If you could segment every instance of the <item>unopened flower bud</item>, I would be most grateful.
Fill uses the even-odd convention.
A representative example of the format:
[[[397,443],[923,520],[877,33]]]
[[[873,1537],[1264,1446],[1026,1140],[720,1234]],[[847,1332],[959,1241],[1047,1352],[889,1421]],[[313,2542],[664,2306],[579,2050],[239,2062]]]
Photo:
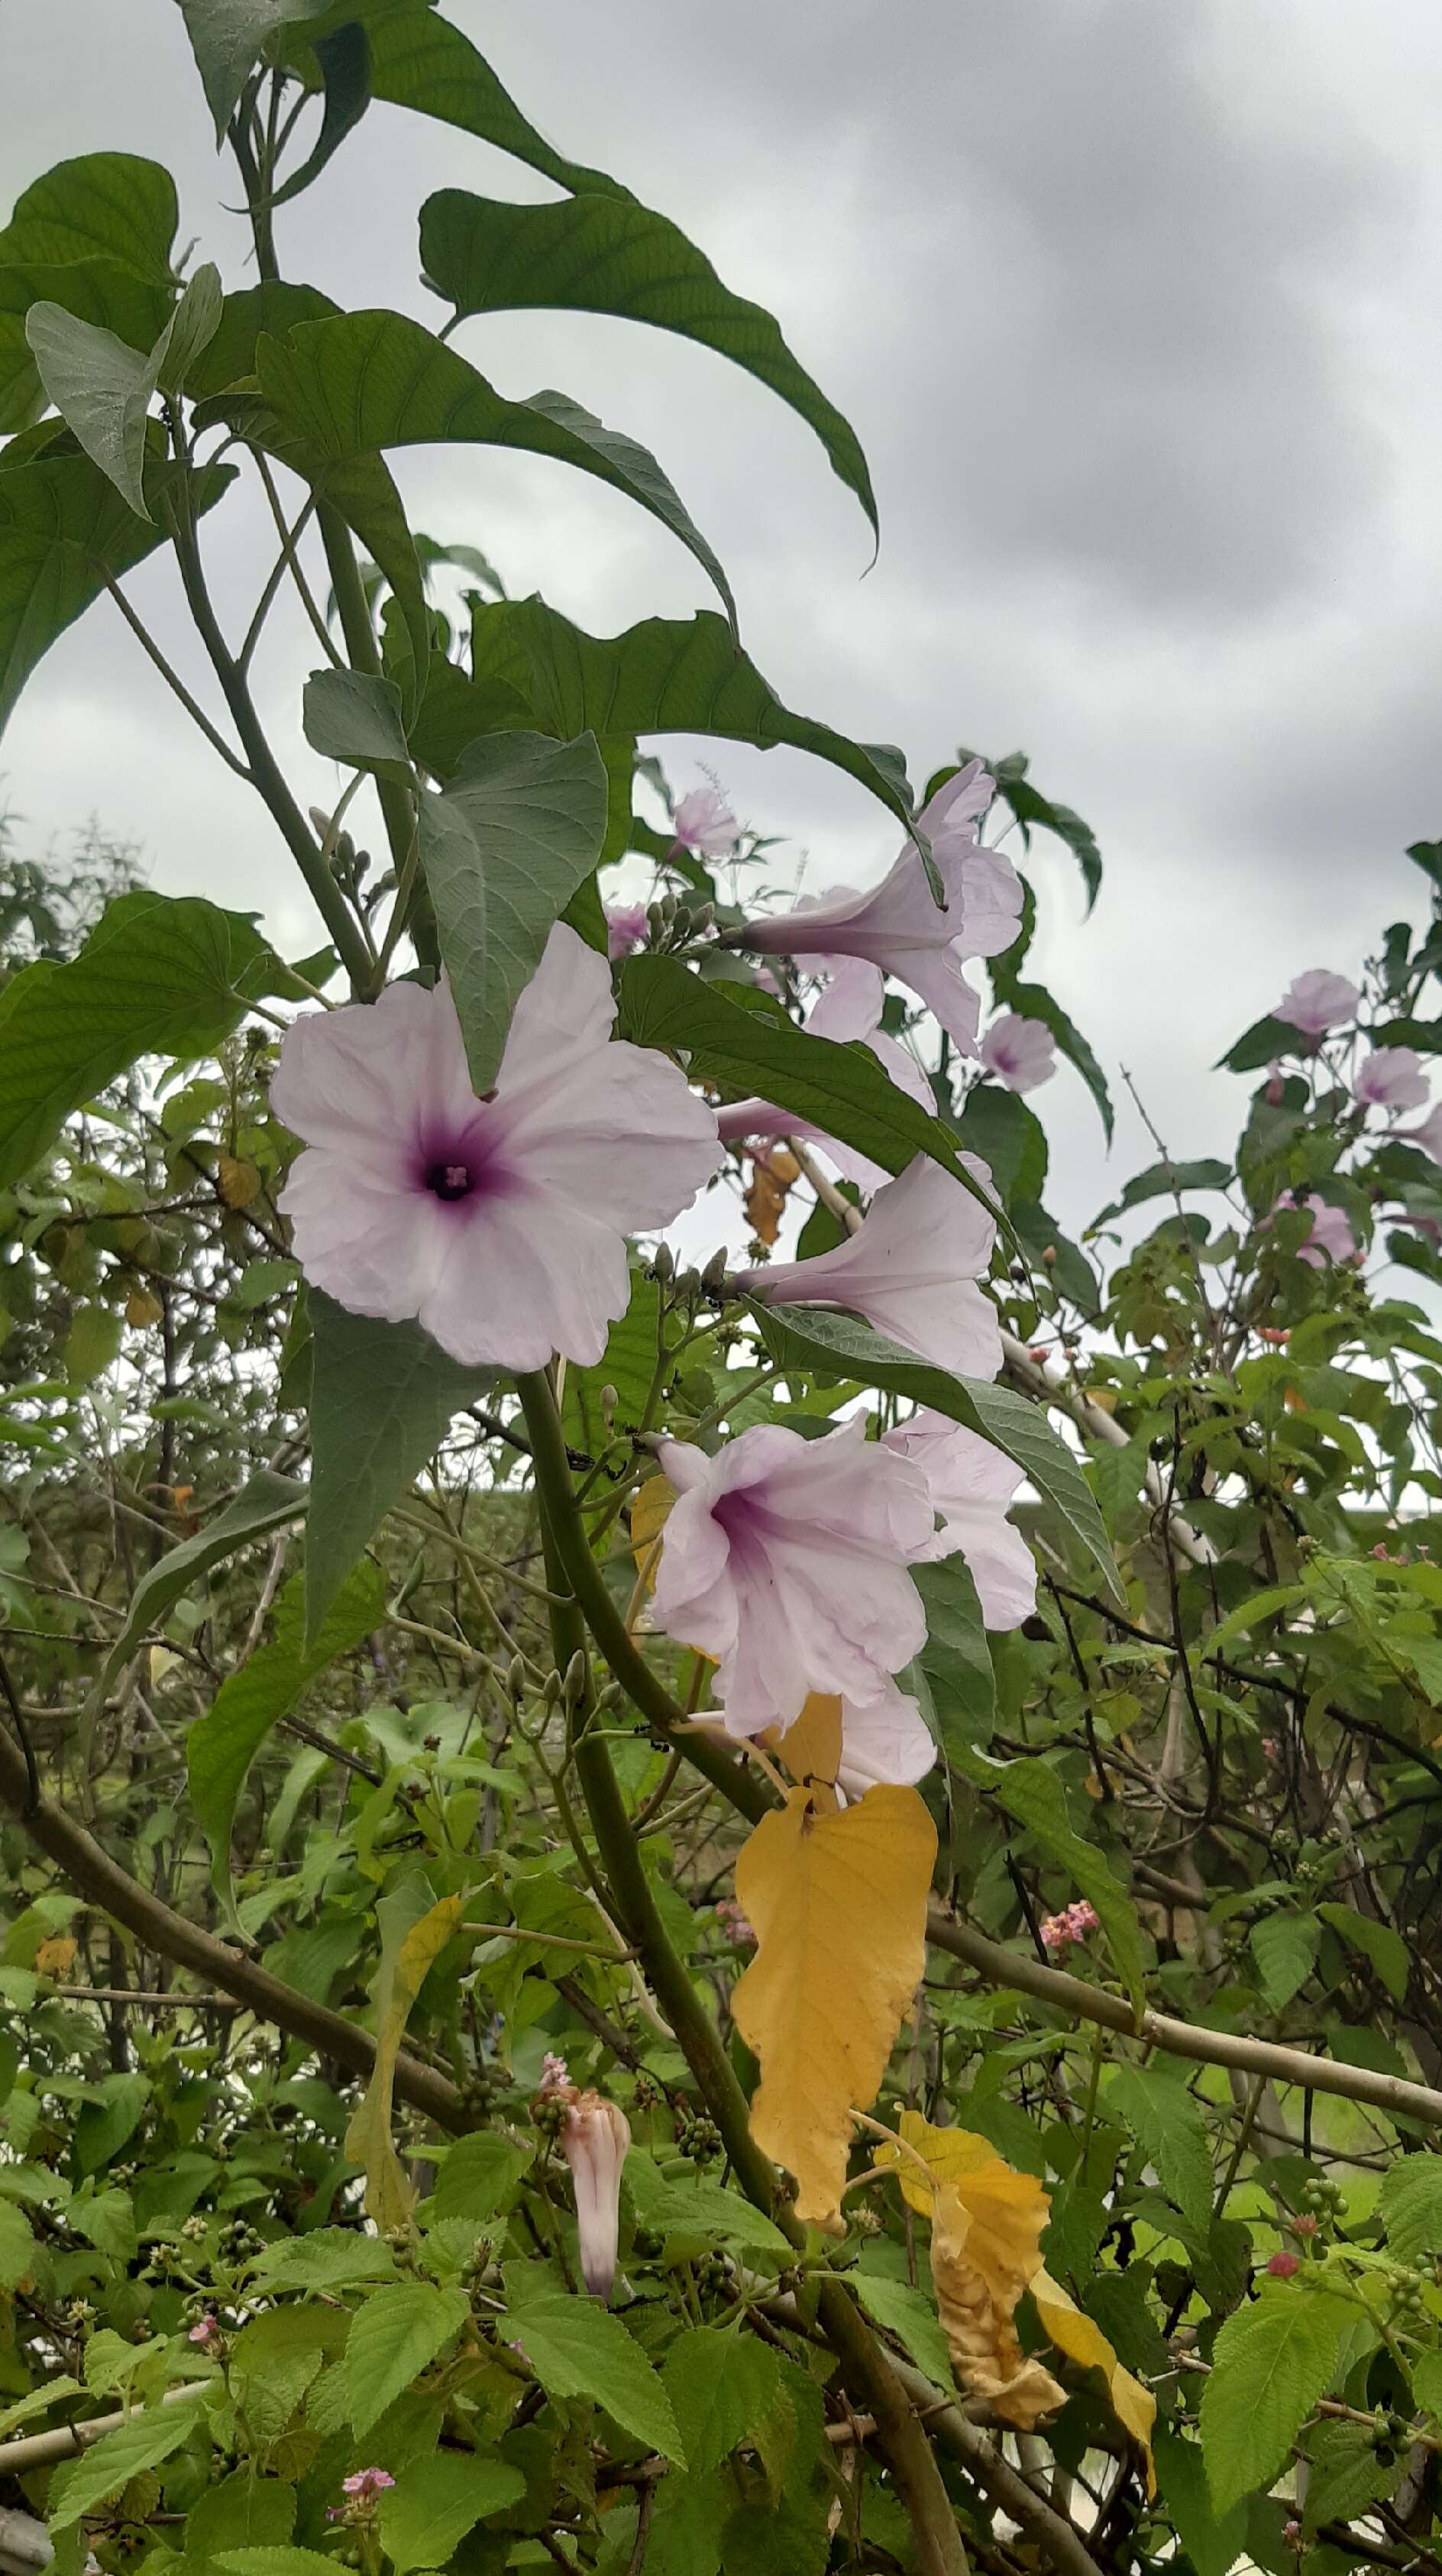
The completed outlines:
[[[726,1248],[722,1245],[710,1258],[702,1270],[701,1277],[702,1288],[710,1295],[715,1296],[722,1292],[727,1277],[728,1257]]]
[[[526,1671],[523,1657],[518,1653],[511,1660],[507,1673],[507,1687],[511,1696],[517,1700],[523,1698],[526,1687]]]
[[[713,902],[707,901],[696,908],[691,917],[691,936],[697,937],[709,932],[713,926],[715,917],[715,908]]]
[[[566,1669],[562,1689],[562,1694],[567,1707],[572,1708],[579,1704],[585,1691],[588,1677],[588,1661],[584,1649],[577,1648]]]
[[[653,1274],[660,1285],[667,1286],[673,1281],[675,1273],[675,1262],[673,1253],[668,1245],[663,1242],[657,1246],[653,1262]]]
[[[559,1671],[553,1668],[546,1676],[542,1688],[542,1698],[544,1706],[549,1710],[555,1708],[562,1699],[564,1685],[562,1676]]]
[[[581,2268],[589,2292],[608,2301],[613,2286],[617,2261],[621,2173],[630,2143],[630,2127],[620,2110],[592,2089],[577,2095],[559,2140],[573,2176]]]
[[[666,926],[666,915],[662,903],[654,900],[647,908],[647,922],[649,931],[653,939],[659,939]]]

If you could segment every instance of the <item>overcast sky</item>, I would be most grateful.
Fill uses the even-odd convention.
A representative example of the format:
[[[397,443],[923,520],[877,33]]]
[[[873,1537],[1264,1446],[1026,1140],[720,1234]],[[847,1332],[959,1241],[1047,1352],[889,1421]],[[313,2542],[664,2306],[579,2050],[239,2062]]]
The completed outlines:
[[[564,151],[610,170],[684,226],[734,287],[765,302],[866,445],[882,511],[882,555],[807,430],[751,380],[690,345],[603,318],[518,316],[465,324],[458,345],[512,396],[555,383],[654,448],[733,578],[747,647],[788,704],[866,739],[898,741],[919,779],[962,744],[1031,751],[1035,781],[1093,823],[1108,873],[1089,924],[1070,859],[1038,848],[1039,964],[1112,1073],[1126,1063],[1175,1153],[1215,1150],[1234,1130],[1243,1086],[1206,1068],[1302,966],[1353,971],[1382,921],[1420,905],[1405,842],[1442,833],[1438,738],[1442,603],[1438,340],[1442,306],[1442,12],[1413,0],[785,0],[447,1],[528,112]],[[190,732],[103,602],[43,662],[0,747],[0,781],[32,851],[89,816],[140,842],[154,883],[268,911],[283,943],[309,944],[314,924],[263,809]],[[182,228],[235,286],[251,282],[231,165],[218,163],[174,0],[5,0],[0,13],[0,172],[12,194],[61,157],[112,146],[167,160],[181,185]],[[560,467],[461,448],[403,455],[398,472],[420,525],[483,546],[507,578],[600,630],[710,604],[693,560],[620,499]],[[436,186],[531,198],[553,192],[467,136],[376,106],[315,190],[278,219],[282,268],[339,298],[443,318],[417,281],[415,214]],[[897,836],[851,783],[800,754],[660,745],[682,786],[710,759],[748,822],[786,836],[811,885],[881,868]],[[1129,1108],[1109,1174],[1092,1108],[1069,1071],[1034,1099],[1052,1137],[1055,1212],[1078,1224],[1149,1149]],[[303,794],[327,795],[333,775],[298,742],[298,687],[316,657],[303,626],[277,627],[261,696]],[[263,528],[244,508],[213,520],[209,555],[227,613],[241,621],[257,586]],[[169,565],[135,575],[134,599],[179,659],[187,650]]]

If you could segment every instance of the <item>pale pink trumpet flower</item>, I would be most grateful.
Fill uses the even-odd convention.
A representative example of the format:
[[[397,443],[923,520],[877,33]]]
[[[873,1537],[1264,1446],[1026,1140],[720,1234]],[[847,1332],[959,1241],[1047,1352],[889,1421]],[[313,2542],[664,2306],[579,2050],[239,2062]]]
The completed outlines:
[[[921,1466],[934,1509],[941,1516],[945,1555],[961,1554],[972,1574],[986,1627],[1002,1630],[1017,1627],[1035,1608],[1036,1565],[1028,1542],[1007,1517],[1008,1507],[1023,1478],[1023,1470],[1005,1453],[969,1429],[932,1410],[923,1410],[883,1435],[882,1443]]]
[[[1354,1097],[1362,1106],[1383,1108],[1393,1112],[1413,1110],[1428,1101],[1429,1086],[1416,1050],[1405,1046],[1375,1047],[1363,1061],[1354,1084]]]
[[[1324,969],[1312,969],[1296,977],[1276,1006],[1273,1017],[1317,1040],[1334,1027],[1349,1022],[1357,1012],[1361,997],[1359,988],[1348,979]]]
[[[723,1159],[713,1112],[661,1054],[610,1038],[615,1008],[607,963],[559,922],[515,1009],[493,1092],[480,1100],[472,1087],[455,1006],[444,979],[432,992],[406,981],[389,986],[376,1003],[303,1016],[288,1029],[270,1091],[277,1115],[305,1141],[279,1202],[292,1223],[296,1255],[307,1278],[351,1311],[393,1322],[415,1319],[461,1364],[537,1370],[556,1352],[585,1365],[602,1358],[609,1326],[630,1303],[626,1234],[665,1225],[689,1204]]]
[[[709,858],[726,856],[733,850],[739,836],[739,825],[721,790],[714,783],[690,790],[675,807],[672,824],[675,843],[694,854]]]
[[[749,1737],[794,1722],[813,1693],[841,1696],[866,1710],[893,1711],[900,1697],[894,1678],[921,1648],[926,1632],[925,1613],[909,1568],[935,1553],[934,1513],[921,1469],[867,1439],[867,1421],[859,1414],[815,1441],[780,1425],[754,1425],[711,1456],[699,1447],[670,1440],[660,1444],[660,1463],[677,1495],[667,1521],[651,1607],[658,1628],[716,1661],[715,1692],[732,1735]]]
[[[919,853],[909,840],[881,884],[866,894],[844,887],[784,914],[746,924],[743,943],[753,951],[791,954],[807,966],[825,969],[840,957],[861,960],[872,968],[874,979],[888,974],[918,994],[963,1053],[976,1055],[981,999],[964,972],[967,960],[999,954],[1014,943],[1022,915],[1022,884],[1006,854],[981,845],[976,828],[994,793],[993,781],[975,760],[939,789],[919,817],[945,897],[938,906]]]
[[[877,1191],[861,1225],[840,1245],[811,1259],[762,1266],[740,1273],[738,1284],[766,1305],[819,1304],[852,1312],[908,1351],[952,1373],[989,1380],[998,1375],[1002,1357],[1000,1330],[994,1306],[976,1283],[988,1268],[996,1233],[995,1220],[977,1200],[929,1156],[918,1154],[904,1172]],[[960,1160],[984,1188],[990,1188],[991,1173],[977,1158],[965,1154]]]
[[[1049,1079],[1056,1070],[1055,1041],[1051,1030],[1040,1020],[1010,1011],[992,1022],[981,1044],[981,1063],[986,1070],[996,1076],[1006,1087],[1019,1094],[1035,1088]]]

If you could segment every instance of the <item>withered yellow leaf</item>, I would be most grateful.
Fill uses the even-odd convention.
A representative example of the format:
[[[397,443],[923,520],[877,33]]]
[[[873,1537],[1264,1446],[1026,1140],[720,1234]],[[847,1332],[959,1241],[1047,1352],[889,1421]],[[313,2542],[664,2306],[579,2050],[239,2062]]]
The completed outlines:
[[[648,1591],[653,1589],[661,1552],[662,1532],[676,1499],[675,1490],[664,1475],[657,1474],[647,1479],[637,1491],[630,1508],[630,1534],[632,1551],[639,1573],[644,1580]]]
[[[799,1787],[757,1826],[739,1856],[734,1877],[737,1900],[756,1931],[757,1953],[734,1992],[735,2025],[761,2062],[762,2078],[752,2104],[751,2127],[758,2144],[797,2177],[799,2217],[824,2224],[838,2213],[851,2135],[850,2113],[874,2102],[900,2025],[924,1971],[927,1896],[937,1847],[935,1829],[916,1790],[884,1783],[841,1812],[821,1813],[814,1793]]]
[[[798,1785],[822,1784],[829,1789],[835,1785],[840,1766],[842,1735],[841,1702],[837,1696],[809,1695],[800,1714],[780,1737],[772,1731],[769,1738],[779,1752],[789,1774]]]
[[[426,1975],[459,1927],[465,1899],[454,1894],[438,1901],[419,1917],[400,1944],[388,1976],[383,1971],[377,1998],[380,2008],[375,2065],[364,2096],[351,2119],[345,2142],[346,2157],[366,2171],[365,2207],[369,2216],[383,2229],[404,2225],[417,2197],[394,2150],[391,2125],[395,2068],[407,2019]]]
[[[1082,2366],[1099,2370],[1106,2382],[1110,2404],[1119,2422],[1145,2452],[1148,2495],[1155,2495],[1156,2484],[1151,2442],[1156,2412],[1156,2398],[1119,2363],[1113,2346],[1096,2325],[1042,2267],[1028,2284],[1041,2324],[1053,2344]]]
[[[964,2130],[935,2127],[915,2111],[904,2111],[898,2126],[899,2144],[884,2143],[877,2151],[876,2164],[894,2169],[906,2200],[932,2220],[931,2261],[939,2313],[960,2384],[1003,2420],[1028,2431],[1064,2402],[1065,2393],[1042,2364],[1023,2355],[1013,2319],[1019,2299],[1041,2272],[1040,2238],[1049,2214],[1049,2196],[1035,2178],[1011,2168],[986,2139]]]

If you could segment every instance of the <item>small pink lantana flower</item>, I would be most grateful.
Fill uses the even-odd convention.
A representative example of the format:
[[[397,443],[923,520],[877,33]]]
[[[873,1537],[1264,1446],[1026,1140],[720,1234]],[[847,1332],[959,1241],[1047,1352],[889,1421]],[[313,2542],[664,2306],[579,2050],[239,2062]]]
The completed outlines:
[[[1007,1517],[1008,1507],[1025,1473],[1006,1454],[970,1430],[933,1411],[925,1410],[883,1435],[882,1445],[896,1450],[922,1467],[934,1509],[941,1516],[946,1555],[961,1554],[971,1572],[987,1629],[1000,1631],[1018,1626],[1035,1609],[1036,1565],[1028,1542]]]
[[[543,2054],[541,2080],[542,2092],[558,2090],[567,2087],[570,2082],[567,2060],[550,2050]]]
[[[1088,1900],[1082,1899],[1068,1906],[1055,1916],[1044,1919],[1040,1926],[1040,1933],[1043,1944],[1053,1955],[1063,1954],[1069,1946],[1080,1943],[1099,1927],[1100,1918]]]
[[[995,1307],[976,1283],[989,1267],[997,1227],[985,1208],[936,1162],[919,1153],[904,1171],[877,1191],[859,1229],[831,1251],[803,1261],[767,1265],[740,1273],[740,1284],[765,1304],[823,1304],[852,1312],[910,1351],[955,1374],[990,1379],[998,1374],[1003,1356]],[[991,1173],[975,1157],[965,1156],[966,1167],[987,1188]]]
[[[918,993],[959,1048],[968,1055],[976,1054],[981,1000],[964,973],[966,960],[1000,953],[1014,942],[1022,913],[1021,881],[1006,854],[981,845],[977,824],[991,802],[994,784],[979,762],[971,762],[936,793],[918,818],[944,889],[944,905],[936,905],[919,853],[909,840],[881,884],[867,894],[841,887],[822,900],[746,926],[745,944],[754,951],[791,954],[817,967],[829,966],[838,956],[864,960],[878,977],[888,974]]]
[[[344,2478],[341,2483],[343,2494],[361,2504],[368,2505],[378,2499],[381,2494],[395,2486],[396,2481],[392,2474],[380,2467],[367,2467]]]
[[[734,848],[739,835],[738,820],[715,783],[690,790],[675,807],[672,826],[676,843],[693,853],[709,858],[725,856]]]
[[[935,1554],[934,1511],[920,1468],[868,1439],[866,1419],[859,1415],[814,1441],[781,1425],[757,1424],[710,1457],[699,1446],[663,1441],[659,1460],[678,1497],[667,1520],[651,1608],[658,1627],[716,1661],[715,1692],[732,1735],[749,1736],[794,1722],[812,1693],[841,1696],[864,1709],[895,1709],[901,1697],[893,1678],[919,1651],[927,1629],[923,1607],[909,1568]]]
[[[981,1064],[1015,1093],[1024,1093],[1049,1079],[1055,1071],[1055,1039],[1045,1022],[1010,1011],[992,1022],[981,1045]]]
[[[1312,1214],[1311,1236],[1298,1248],[1297,1258],[1310,1267],[1321,1269],[1325,1261],[1344,1262],[1353,1260],[1359,1247],[1345,1212],[1313,1192],[1298,1200],[1291,1191],[1282,1194],[1275,1204],[1277,1209],[1301,1209]]]
[[[565,924],[554,925],[538,970],[516,1004],[494,1091],[481,1101],[473,1091],[450,987],[395,983],[374,1003],[303,1016],[288,1028],[270,1093],[278,1116],[306,1142],[280,1198],[305,1277],[351,1311],[393,1322],[414,1318],[461,1364],[534,1371],[556,1352],[585,1365],[601,1359],[609,1328],[630,1302],[626,1233],[665,1225],[689,1204],[723,1159],[713,1112],[659,1053],[610,1039],[615,1007],[607,964]]]
[[[619,2198],[622,2170],[631,2139],[630,2127],[620,2109],[594,2090],[576,2091],[558,2141],[571,2168],[576,2208],[581,2267],[588,2291],[597,2298],[609,2300],[616,2272],[619,2224]]]
[[[1273,1016],[1314,1039],[1354,1018],[1361,1000],[1359,987],[1346,978],[1322,969],[1309,970],[1296,977],[1276,1006]]]
[[[212,2314],[203,2315],[189,2330],[187,2340],[193,2345],[207,2347],[217,2339],[220,2333],[219,2320]]]
[[[610,904],[604,908],[607,927],[608,958],[614,963],[627,956],[646,942],[649,930],[648,909],[644,902]]]

